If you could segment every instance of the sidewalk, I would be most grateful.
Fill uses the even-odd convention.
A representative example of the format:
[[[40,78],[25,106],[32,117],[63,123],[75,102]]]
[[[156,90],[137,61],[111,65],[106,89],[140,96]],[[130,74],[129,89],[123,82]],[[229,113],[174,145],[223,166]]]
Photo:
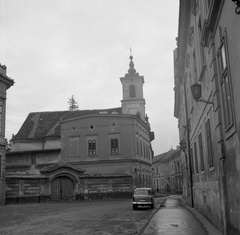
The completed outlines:
[[[190,211],[191,211],[200,222],[207,231],[209,235],[222,235],[222,234],[215,226],[211,224],[211,222],[207,220],[204,216],[195,209],[187,205],[183,206],[188,209]]]
[[[181,196],[173,196],[168,198],[161,208],[157,210],[157,211],[152,218],[141,232],[140,235],[173,235],[177,234],[188,235],[222,235],[222,233],[218,230],[202,215],[195,209],[185,205],[184,201]]]

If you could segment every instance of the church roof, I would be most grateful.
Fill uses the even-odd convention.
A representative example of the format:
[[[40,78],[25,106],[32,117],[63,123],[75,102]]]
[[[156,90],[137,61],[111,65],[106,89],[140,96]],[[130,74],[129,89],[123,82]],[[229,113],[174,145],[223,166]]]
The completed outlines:
[[[73,118],[82,117],[87,115],[104,113],[111,114],[122,114],[122,110],[121,106],[116,108],[107,109],[87,110],[65,111],[57,111],[35,112],[30,112],[19,131],[13,138],[12,141],[24,140],[37,139],[60,137],[61,136],[60,123],[61,121]]]

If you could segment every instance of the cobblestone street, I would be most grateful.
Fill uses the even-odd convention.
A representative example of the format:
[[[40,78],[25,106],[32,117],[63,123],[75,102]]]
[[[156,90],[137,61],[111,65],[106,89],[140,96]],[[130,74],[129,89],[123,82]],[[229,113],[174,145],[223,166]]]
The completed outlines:
[[[185,205],[181,196],[171,196],[163,198],[156,197],[156,205],[154,209],[144,209],[132,210],[131,200],[127,199],[119,200],[76,202],[60,202],[21,204],[7,205],[0,207],[0,235],[15,235],[22,234],[26,235],[45,234],[54,234],[109,235],[116,235],[121,234],[132,235],[136,234],[141,235],[173,235],[177,234],[190,235],[221,235],[221,233],[200,214],[194,209]]]
[[[8,205],[0,207],[0,235],[16,235],[20,234],[24,235],[47,234],[73,234],[90,235],[131,234],[138,234],[157,209],[146,209],[132,210],[131,199],[126,199],[122,200],[99,201],[81,202],[58,202],[27,204],[22,204]]]

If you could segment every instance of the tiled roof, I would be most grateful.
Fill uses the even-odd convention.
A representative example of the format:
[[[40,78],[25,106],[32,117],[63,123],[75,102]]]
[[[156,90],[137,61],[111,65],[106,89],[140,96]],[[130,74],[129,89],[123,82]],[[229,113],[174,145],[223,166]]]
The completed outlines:
[[[17,134],[13,137],[12,141],[22,140],[39,139],[50,137],[61,137],[60,128],[60,121],[73,118],[80,117],[92,114],[99,114],[103,113],[108,114],[122,114],[122,110],[121,106],[116,108],[96,110],[87,110],[65,111],[60,111],[38,112],[33,112],[28,115],[22,126]]]
[[[175,153],[180,150],[177,149],[177,150],[170,149],[172,150],[170,150],[167,152],[154,156],[153,161],[153,163],[160,162],[158,163],[163,162],[171,160],[170,159],[173,155]]]

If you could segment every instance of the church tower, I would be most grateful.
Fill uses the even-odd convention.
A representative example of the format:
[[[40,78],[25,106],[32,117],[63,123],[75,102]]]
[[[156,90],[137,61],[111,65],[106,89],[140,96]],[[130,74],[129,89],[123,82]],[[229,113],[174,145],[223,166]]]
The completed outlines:
[[[143,96],[143,91],[144,77],[139,75],[134,68],[133,57],[134,56],[130,55],[130,60],[128,73],[123,77],[120,78],[122,85],[123,99],[121,100],[122,106],[122,112],[123,114],[127,114],[138,115],[144,122],[146,121],[145,116],[145,100]]]

